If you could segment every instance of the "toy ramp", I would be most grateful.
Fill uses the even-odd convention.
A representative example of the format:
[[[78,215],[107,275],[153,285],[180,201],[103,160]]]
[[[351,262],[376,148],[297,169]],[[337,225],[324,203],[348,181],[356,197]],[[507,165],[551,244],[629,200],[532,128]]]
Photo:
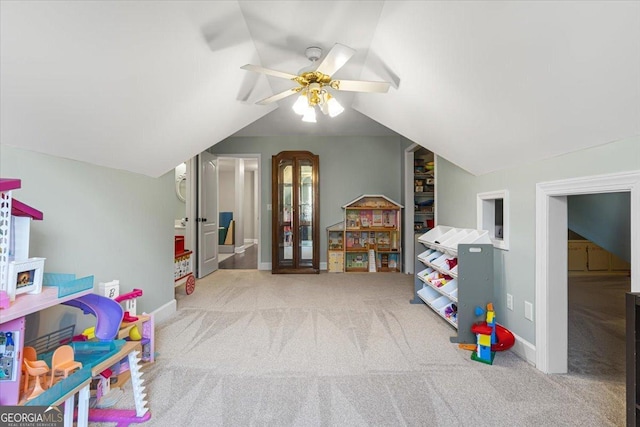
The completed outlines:
[[[116,338],[124,315],[124,311],[119,303],[111,299],[95,294],[89,294],[61,303],[83,310],[84,314],[93,314],[96,318],[95,336],[100,340],[112,340]]]

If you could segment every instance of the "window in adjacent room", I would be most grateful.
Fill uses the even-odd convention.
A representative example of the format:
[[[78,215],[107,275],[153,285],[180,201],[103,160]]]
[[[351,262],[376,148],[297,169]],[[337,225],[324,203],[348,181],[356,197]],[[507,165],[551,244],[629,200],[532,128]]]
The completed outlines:
[[[505,250],[509,250],[509,226],[508,203],[508,190],[500,190],[491,192],[481,193],[477,194],[477,228],[488,231],[494,247]]]

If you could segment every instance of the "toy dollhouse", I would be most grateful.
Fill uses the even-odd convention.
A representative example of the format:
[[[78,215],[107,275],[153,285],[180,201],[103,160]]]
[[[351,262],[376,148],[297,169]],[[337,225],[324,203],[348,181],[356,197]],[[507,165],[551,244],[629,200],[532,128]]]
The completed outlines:
[[[21,181],[17,179],[0,179],[0,291],[4,291],[4,297],[8,296],[10,301],[14,301],[17,294],[26,293],[36,294],[41,292],[44,266],[44,258],[29,258],[29,248],[30,226],[31,220],[43,220],[42,212],[19,201],[12,197],[12,191],[21,188]]]

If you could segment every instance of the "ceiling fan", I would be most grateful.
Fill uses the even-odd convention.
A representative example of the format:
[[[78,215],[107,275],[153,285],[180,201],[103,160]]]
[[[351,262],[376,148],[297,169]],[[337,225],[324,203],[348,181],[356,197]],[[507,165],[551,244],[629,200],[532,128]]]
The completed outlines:
[[[248,64],[241,67],[246,70],[286,79],[296,82],[297,86],[259,101],[255,104],[266,105],[296,94],[301,94],[292,107],[296,113],[303,116],[302,120],[308,122],[316,122],[315,111],[317,105],[324,114],[334,117],[345,110],[331,94],[328,89],[339,91],[386,93],[391,85],[387,82],[348,80],[333,80],[332,75],[339,69],[355,54],[355,50],[337,42],[315,70],[302,69],[297,75],[265,68],[257,65]],[[322,49],[314,46],[306,49],[305,54],[313,65],[322,55]]]

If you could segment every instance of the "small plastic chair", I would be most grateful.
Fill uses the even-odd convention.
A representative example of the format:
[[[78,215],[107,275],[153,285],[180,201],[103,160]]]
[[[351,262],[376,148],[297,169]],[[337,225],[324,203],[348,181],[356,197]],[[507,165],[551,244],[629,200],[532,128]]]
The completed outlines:
[[[41,382],[41,376],[45,375],[49,372],[49,368],[44,361],[30,361],[24,358],[23,363],[29,375],[36,377],[35,385],[33,391],[26,400],[31,400],[39,395],[44,392]]]
[[[67,378],[69,374],[76,369],[82,369],[82,363],[74,360],[74,352],[72,347],[68,345],[62,345],[55,350],[52,356],[51,363],[51,377],[49,386],[52,387],[54,383],[54,380],[57,374],[60,374],[62,377]]]
[[[37,360],[37,353],[34,347],[26,346],[23,349],[23,360],[26,360],[30,362],[32,366],[37,367],[48,367],[45,362],[41,360]],[[22,370],[25,378],[24,383],[24,393],[26,393],[28,389],[29,383],[29,373],[27,369],[25,364],[23,362],[23,368]]]

